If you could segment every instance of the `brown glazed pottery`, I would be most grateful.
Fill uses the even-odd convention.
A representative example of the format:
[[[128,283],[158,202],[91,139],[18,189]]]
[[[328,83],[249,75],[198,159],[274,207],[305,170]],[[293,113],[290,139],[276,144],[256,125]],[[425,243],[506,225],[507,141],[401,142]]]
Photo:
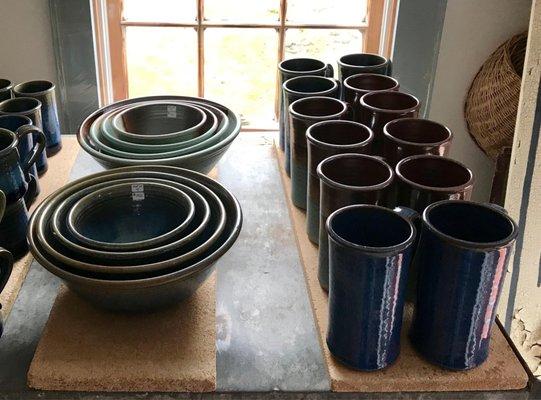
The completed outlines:
[[[322,288],[328,291],[329,273],[328,237],[325,227],[326,221],[330,214],[340,208],[354,204],[387,205],[387,192],[393,180],[394,174],[392,168],[380,158],[368,155],[358,154],[339,154],[328,158],[319,164],[317,171],[320,181],[320,208],[318,278]]]
[[[347,104],[334,98],[317,96],[319,97],[308,97],[297,100],[290,105],[289,112],[291,151],[291,176],[292,198],[293,204],[302,209],[306,208],[308,169],[306,131],[312,125],[320,121],[335,120],[343,119],[347,109]]]
[[[384,137],[383,155],[387,162],[393,167],[402,159],[413,155],[430,154],[442,156],[447,156],[449,152],[453,135],[449,128],[439,123],[430,120],[417,118],[405,118],[392,121],[386,124],[383,129]]]
[[[366,126],[356,122],[344,120],[333,120],[319,122],[309,127],[306,134],[308,149],[307,211],[306,219],[307,223],[307,231],[309,239],[315,244],[319,244],[319,215],[320,185],[319,178],[317,174],[317,166],[325,159],[336,154],[351,153],[357,153],[370,154],[370,145],[373,139],[373,132]]]
[[[338,66],[338,78],[343,86],[343,84],[345,79],[350,76],[361,73],[372,73],[391,76],[392,72],[392,66],[391,61],[381,55],[369,53],[354,53],[341,56],[337,62]],[[344,93],[342,91],[342,99]]]
[[[358,122],[360,122],[360,98],[367,93],[375,91],[389,90],[393,90],[395,91],[399,89],[399,82],[394,78],[385,75],[370,73],[362,73],[347,77],[343,83],[344,100],[349,104],[350,108],[348,111],[348,118]]]
[[[374,140],[373,144],[374,154],[382,155],[383,147],[383,127],[389,122],[396,119],[412,117],[416,118],[418,115],[420,104],[419,100],[413,95],[396,91],[379,91],[368,93],[362,96],[360,102],[360,122],[370,127],[374,132]]]

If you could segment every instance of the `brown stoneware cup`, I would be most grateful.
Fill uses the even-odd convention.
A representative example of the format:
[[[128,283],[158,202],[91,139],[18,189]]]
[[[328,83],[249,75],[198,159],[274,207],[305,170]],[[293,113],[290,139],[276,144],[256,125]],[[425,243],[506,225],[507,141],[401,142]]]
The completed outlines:
[[[403,118],[417,117],[419,112],[420,104],[419,100],[411,94],[395,91],[380,91],[367,93],[360,98],[360,113],[359,122],[369,126],[374,132],[374,139],[373,146],[374,154],[381,155],[383,150],[383,127],[389,122],[396,119]]]
[[[449,128],[439,123],[427,119],[409,118],[402,118],[390,122],[385,125],[383,129],[384,136],[383,151],[383,155],[387,162],[393,167],[401,160],[407,157],[414,155],[430,154],[442,156],[447,156],[449,152],[453,136]]]
[[[307,231],[309,239],[315,244],[319,244],[319,213],[320,191],[320,182],[317,173],[317,166],[325,159],[334,155],[346,153],[353,153],[370,154],[370,145],[373,139],[373,132],[366,126],[356,122],[344,120],[327,121],[319,122],[309,127],[306,134],[308,149],[308,170],[307,193]]]
[[[369,53],[354,53],[352,54],[343,55],[337,62],[338,66],[338,77],[342,85],[343,85],[345,79],[350,76],[361,73],[372,73],[391,76],[392,72],[392,66],[391,61],[381,55]],[[342,90],[342,99],[344,93]]]
[[[389,76],[372,73],[362,73],[347,77],[343,83],[343,87],[344,99],[348,104],[350,108],[348,111],[348,119],[352,119],[354,121],[360,122],[360,98],[364,95],[370,92],[386,90],[393,90],[395,91],[399,89],[399,84],[397,80]]]
[[[338,209],[353,204],[387,205],[387,192],[391,185],[394,177],[393,169],[385,162],[381,158],[362,154],[339,154],[328,158],[321,162],[316,170],[320,181],[319,255],[318,266],[318,279],[322,288],[328,291],[329,279],[329,244],[325,224],[328,216]]]
[[[295,101],[290,106],[289,111],[291,151],[291,175],[292,201],[294,205],[302,209],[306,209],[307,195],[308,165],[306,130],[312,125],[320,121],[337,120],[343,119],[347,109],[347,104],[337,99],[328,97],[307,97]]]

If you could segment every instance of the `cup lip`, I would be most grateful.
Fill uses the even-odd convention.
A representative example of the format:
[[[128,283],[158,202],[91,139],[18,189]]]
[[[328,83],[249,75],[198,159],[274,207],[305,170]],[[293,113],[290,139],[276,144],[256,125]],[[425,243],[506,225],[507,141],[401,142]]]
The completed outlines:
[[[314,73],[319,72],[327,68],[327,64],[324,62],[318,59],[307,57],[298,57],[296,58],[291,58],[281,61],[278,65],[278,69],[282,72],[292,74],[300,74],[309,75],[310,73]],[[322,64],[322,67],[315,69],[311,70],[299,71],[287,69],[283,67],[283,64],[292,60],[307,60],[314,61],[318,62]]]
[[[518,236],[518,226],[512,218],[504,211],[503,207],[495,205],[492,206],[487,203],[482,203],[469,200],[451,200],[447,199],[433,203],[426,207],[422,214],[423,225],[427,227],[430,231],[439,237],[456,245],[465,248],[472,249],[479,249],[502,248],[507,246]],[[491,242],[474,242],[460,239],[444,233],[435,227],[430,221],[429,214],[435,208],[446,205],[447,204],[467,204],[469,205],[483,208],[498,214],[509,222],[512,228],[511,233],[506,237],[500,240]]]
[[[3,156],[8,154],[16,148],[18,144],[18,138],[16,134],[10,130],[5,128],[0,128],[0,133],[9,134],[12,138],[12,143],[7,146],[3,149],[0,150],[0,156]]]
[[[380,67],[388,63],[389,60],[385,57],[379,54],[366,52],[357,52],[355,53],[349,53],[341,56],[337,61],[338,64],[342,66],[356,68]],[[368,66],[366,66],[351,64],[341,61],[346,57],[353,56],[356,55],[372,56],[380,58],[383,62],[376,64]]]
[[[9,79],[1,78],[0,79],[0,92],[2,92],[10,90],[13,88],[13,83]]]
[[[0,115],[7,115],[5,114],[14,115],[28,115],[26,114],[39,110],[43,104],[38,99],[31,97],[14,97],[14,98],[4,100],[4,101],[0,102]],[[26,110],[22,111],[5,111],[2,109],[6,104],[11,103],[19,103],[25,101],[30,101],[34,103],[34,106]]]
[[[13,92],[20,95],[27,97],[43,95],[55,91],[55,85],[52,81],[45,80],[39,79],[41,80],[34,80],[23,82],[18,84],[13,87]],[[46,84],[50,86],[46,89],[34,92],[22,91],[21,88],[30,84]]]
[[[415,155],[404,158],[398,162],[395,168],[395,173],[398,178],[409,185],[422,190],[436,192],[441,192],[446,193],[451,192],[462,191],[473,187],[475,180],[472,170],[462,163],[452,158],[437,155],[427,154],[422,154],[420,155]],[[436,187],[428,186],[412,181],[404,176],[399,169],[406,163],[417,159],[433,159],[442,160],[458,165],[468,171],[470,177],[468,181],[461,185],[442,187]]]
[[[420,105],[419,99],[413,95],[409,93],[392,90],[383,90],[379,91],[372,91],[365,94],[360,98],[360,104],[368,109],[376,112],[385,113],[398,113],[405,114],[419,109]],[[370,105],[366,103],[366,98],[383,94],[384,93],[388,93],[393,95],[391,96],[406,96],[415,101],[417,103],[413,106],[408,108],[398,109],[393,109],[381,108]]]
[[[419,118],[411,118],[400,118],[389,122],[385,124],[383,128],[383,132],[386,138],[392,141],[405,145],[417,147],[436,146],[449,142],[453,139],[453,134],[451,130],[446,126],[438,122],[429,119]],[[447,137],[441,141],[433,142],[413,142],[404,140],[393,136],[391,132],[389,132],[389,128],[402,123],[412,121],[418,122],[419,121],[427,122],[430,124],[437,125],[447,132]]]
[[[307,141],[316,146],[321,148],[344,149],[342,150],[361,148],[372,142],[374,138],[374,134],[372,130],[368,127],[358,122],[347,120],[327,120],[318,122],[310,126],[307,130],[306,135]],[[362,141],[354,143],[348,144],[336,144],[324,142],[315,138],[312,134],[313,130],[321,126],[325,126],[326,125],[349,125],[356,126],[362,129],[368,133],[368,138]]]
[[[300,75],[302,76],[297,76],[289,79],[284,82],[282,86],[283,90],[288,94],[305,95],[309,94],[309,97],[320,96],[324,94],[330,93],[338,88],[338,82],[332,78],[314,75]],[[297,80],[303,80],[305,79],[316,79],[320,80],[320,79],[328,81],[332,83],[332,87],[328,89],[322,91],[316,92],[302,92],[290,89],[286,85],[291,82]]]
[[[345,114],[347,110],[347,104],[343,101],[330,97],[320,96],[309,96],[298,99],[291,103],[289,107],[289,111],[291,115],[297,118],[319,121],[325,120],[336,119]],[[325,101],[329,101],[333,102],[340,103],[343,109],[341,111],[334,114],[330,114],[321,116],[313,116],[302,114],[294,110],[294,107],[301,102],[312,101],[316,99],[319,99]]]
[[[352,153],[344,153],[331,156],[323,160],[317,167],[316,171],[319,179],[328,185],[340,189],[364,192],[365,191],[380,190],[390,185],[394,178],[394,174],[393,170],[386,162],[379,158],[371,155]],[[384,181],[374,185],[366,186],[355,186],[343,184],[335,181],[326,176],[323,172],[323,167],[330,162],[342,158],[359,158],[368,159],[379,163],[387,169],[389,173],[389,177]]]
[[[353,86],[348,82],[360,76],[374,76],[395,82],[393,83],[396,85],[390,88],[384,89],[369,90],[369,92],[390,91],[395,91],[399,88],[400,84],[399,84],[398,80],[391,76],[374,73],[357,73],[359,74],[350,75],[344,80],[343,85],[347,88],[356,92],[367,91],[366,89],[361,89]]]
[[[0,121],[3,120],[7,120],[13,118],[20,119],[20,120],[25,122],[25,124],[23,124],[19,127],[30,125],[34,125],[32,121],[29,117],[25,115],[13,114],[0,114]],[[7,129],[7,128],[0,127],[0,128]]]
[[[399,252],[404,250],[414,242],[416,235],[416,228],[409,220],[392,209],[376,205],[366,204],[355,204],[343,207],[336,210],[330,214],[326,221],[326,229],[330,237],[335,241],[345,246],[372,253],[384,253]],[[332,222],[339,214],[356,209],[369,209],[376,210],[390,214],[406,222],[410,228],[410,235],[403,241],[394,245],[378,247],[362,245],[351,242],[343,238],[334,231],[332,227]]]

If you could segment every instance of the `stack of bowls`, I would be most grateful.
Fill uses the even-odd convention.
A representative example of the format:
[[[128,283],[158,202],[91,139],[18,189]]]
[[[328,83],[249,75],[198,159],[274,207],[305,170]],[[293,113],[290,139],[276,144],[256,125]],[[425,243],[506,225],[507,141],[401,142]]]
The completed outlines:
[[[205,173],[211,170],[228,148],[240,131],[241,121],[239,116],[223,105],[201,98],[181,96],[152,96],[125,100],[104,107],[91,114],[82,124],[78,133],[80,146],[106,168],[141,165],[168,165],[181,167]]]
[[[239,203],[232,194],[219,183],[200,173],[176,167],[147,165],[143,167],[126,167],[90,175],[68,184],[44,200],[35,211],[29,224],[28,237],[32,253],[42,266],[65,281],[69,288],[96,305],[104,308],[127,311],[141,311],[163,307],[180,301],[190,296],[210,274],[216,261],[232,246],[239,234],[242,223],[242,213]]]

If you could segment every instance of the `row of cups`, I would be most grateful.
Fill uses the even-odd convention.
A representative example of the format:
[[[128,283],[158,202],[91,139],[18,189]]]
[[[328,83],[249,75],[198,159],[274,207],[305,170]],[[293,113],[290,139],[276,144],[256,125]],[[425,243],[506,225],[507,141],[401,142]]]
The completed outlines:
[[[306,211],[308,238],[319,247],[318,276],[321,287],[329,292],[329,321],[327,344],[332,354],[343,363],[357,369],[375,370],[390,366],[399,355],[403,307],[407,298],[416,304],[410,336],[415,348],[429,361],[446,368],[460,370],[476,367],[488,357],[490,333],[503,280],[503,272],[517,233],[517,226],[505,212],[496,206],[469,202],[475,181],[472,171],[460,162],[447,157],[452,141],[452,132],[440,123],[418,118],[420,103],[413,95],[399,91],[400,83],[390,76],[391,62],[378,54],[356,54],[339,58],[339,80],[333,79],[328,66],[319,60],[302,58],[283,61],[278,67],[282,80],[280,144],[285,152],[285,168],[291,178],[291,197],[294,205]]]
[[[40,192],[39,177],[48,170],[47,158],[57,153],[62,147],[60,129],[54,83],[43,80],[35,80],[13,85],[8,79],[0,79],[0,189],[6,197],[6,207],[0,225],[0,245],[10,251],[16,259],[27,253],[26,230],[29,218],[28,209]]]

